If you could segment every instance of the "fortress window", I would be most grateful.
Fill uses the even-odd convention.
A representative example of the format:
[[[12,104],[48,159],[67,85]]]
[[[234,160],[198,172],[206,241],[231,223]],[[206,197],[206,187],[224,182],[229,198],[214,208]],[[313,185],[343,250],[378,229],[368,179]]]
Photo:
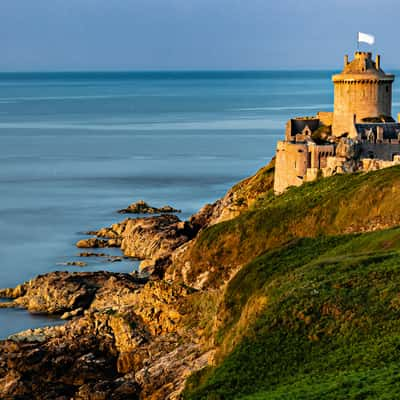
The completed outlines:
[[[389,92],[389,88],[390,87],[386,86],[386,92]]]

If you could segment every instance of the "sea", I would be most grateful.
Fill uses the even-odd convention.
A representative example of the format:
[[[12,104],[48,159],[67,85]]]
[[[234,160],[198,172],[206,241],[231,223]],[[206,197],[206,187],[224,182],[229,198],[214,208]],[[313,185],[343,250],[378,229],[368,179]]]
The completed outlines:
[[[93,72],[55,73],[0,73],[0,287],[13,287],[38,275],[58,270],[131,272],[138,268],[138,262],[130,259],[112,263],[96,258],[84,259],[88,264],[85,268],[65,265],[79,259],[75,242],[85,237],[85,232],[107,226],[124,218],[116,211],[142,199],[155,206],[171,205],[182,210],[181,218],[186,219],[205,204],[213,202],[220,197],[236,182],[254,173],[274,156],[276,141],[284,137],[285,122],[292,116],[314,115],[318,111],[331,111],[333,102],[332,71],[195,71],[191,72]],[[0,340],[18,331],[54,324],[59,322],[42,315],[33,315],[23,310],[0,309]],[[393,115],[400,111],[400,87],[395,84]],[[108,254],[119,255],[119,251],[106,249]]]

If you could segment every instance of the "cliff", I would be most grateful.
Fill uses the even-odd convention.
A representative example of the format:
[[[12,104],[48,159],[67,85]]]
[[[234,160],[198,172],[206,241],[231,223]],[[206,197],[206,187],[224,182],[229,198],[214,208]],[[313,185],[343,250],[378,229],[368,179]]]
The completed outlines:
[[[32,311],[63,315],[68,321],[65,325],[21,333],[0,344],[0,397],[40,399],[202,399],[361,398],[366,393],[375,394],[384,389],[386,398],[396,398],[399,388],[397,376],[398,342],[400,335],[398,298],[400,235],[400,166],[365,174],[336,176],[290,189],[281,196],[273,196],[273,163],[232,188],[223,199],[205,207],[186,222],[170,216],[130,219],[92,233],[99,246],[122,246],[124,251],[143,259],[146,274],[80,273],[54,273],[41,276],[17,287],[0,292],[0,296],[15,299],[7,303],[0,303],[1,307],[24,307]]]
[[[315,399],[342,400],[354,398],[373,399],[396,399],[400,388],[398,366],[400,354],[398,344],[400,329],[399,316],[400,252],[400,228],[368,233],[298,239],[276,250],[269,251],[248,264],[232,279],[225,292],[215,319],[213,339],[218,350],[212,367],[207,367],[189,379],[184,398],[193,400],[206,399],[295,399],[306,400]]]
[[[269,192],[259,198],[251,207],[236,218],[210,227],[200,232],[196,239],[187,245],[184,252],[180,251],[168,273],[177,280],[179,275],[187,285],[198,285],[198,277],[203,276],[204,285],[218,287],[221,281],[226,279],[239,268],[269,249],[276,248],[296,238],[369,231],[396,226],[400,218],[400,211],[398,207],[398,195],[400,191],[400,168],[396,167],[365,174],[339,175],[306,184],[301,187],[289,189],[284,195],[274,196]]]

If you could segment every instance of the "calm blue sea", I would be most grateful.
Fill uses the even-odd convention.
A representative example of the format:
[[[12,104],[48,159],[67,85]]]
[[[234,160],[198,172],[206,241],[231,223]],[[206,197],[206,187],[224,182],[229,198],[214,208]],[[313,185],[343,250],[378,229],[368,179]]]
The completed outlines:
[[[283,136],[285,122],[290,116],[314,114],[317,110],[331,110],[333,97],[330,72],[279,72],[59,73],[0,74],[0,287],[14,286],[39,274],[66,268],[60,264],[75,260],[78,252],[74,245],[84,231],[101,227],[123,218],[114,211],[142,198],[155,206],[170,204],[183,210],[183,217],[189,216],[204,204],[219,198],[235,182],[253,173],[273,157],[276,141]],[[47,319],[15,310],[0,310],[0,339],[16,331],[47,324]],[[138,264],[131,261],[109,264],[98,260],[91,260],[86,270],[133,271]],[[394,116],[400,109],[400,91],[396,85],[394,100]]]

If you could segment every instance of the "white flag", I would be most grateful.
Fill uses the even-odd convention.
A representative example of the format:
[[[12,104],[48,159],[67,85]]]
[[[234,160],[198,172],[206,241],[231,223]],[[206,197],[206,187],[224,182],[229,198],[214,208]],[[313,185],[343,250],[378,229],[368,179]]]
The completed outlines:
[[[366,43],[370,45],[373,45],[375,42],[375,37],[372,35],[360,32],[358,32],[358,42],[362,42]]]

